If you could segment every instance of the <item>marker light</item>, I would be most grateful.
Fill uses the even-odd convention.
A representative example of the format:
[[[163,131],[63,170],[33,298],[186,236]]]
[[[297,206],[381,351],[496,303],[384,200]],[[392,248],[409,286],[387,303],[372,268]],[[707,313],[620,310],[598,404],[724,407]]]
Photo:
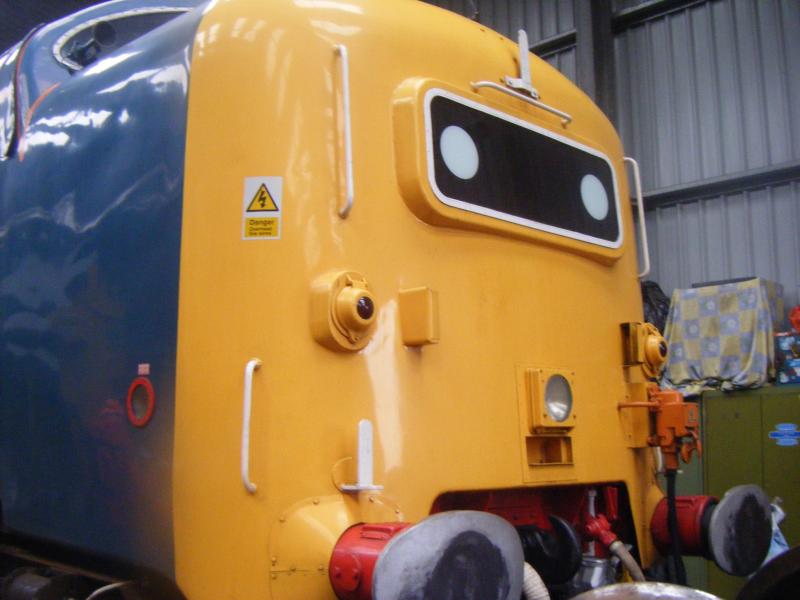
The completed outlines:
[[[598,177],[592,174],[586,174],[581,181],[580,188],[581,198],[585,208],[592,218],[601,221],[605,219],[609,212],[609,199],[603,184]]]
[[[572,409],[572,394],[569,383],[566,378],[561,375],[556,374],[551,376],[548,380],[546,385],[544,397],[545,401],[545,407],[550,418],[557,422],[564,422],[569,416]]]
[[[441,154],[447,168],[457,177],[463,180],[469,180],[477,173],[479,165],[479,157],[476,145],[469,133],[459,126],[452,125],[445,128],[441,134],[440,143]]]

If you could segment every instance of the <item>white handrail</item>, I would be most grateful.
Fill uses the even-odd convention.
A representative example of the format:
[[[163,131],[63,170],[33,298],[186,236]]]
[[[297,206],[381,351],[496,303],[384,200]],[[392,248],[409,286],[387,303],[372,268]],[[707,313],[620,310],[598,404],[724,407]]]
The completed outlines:
[[[640,172],[638,162],[631,157],[624,157],[624,161],[633,167],[634,180],[641,242],[642,248],[643,270],[638,273],[638,277],[642,278],[648,275],[650,271],[650,259],[647,234],[647,230],[645,218],[644,202],[642,192]]]
[[[249,458],[250,436],[250,426],[252,403],[252,387],[254,371],[258,369],[262,364],[261,360],[254,358],[249,361],[246,366],[244,378],[243,421],[241,447],[241,476],[245,489],[252,494],[256,493],[258,487],[249,479]]]
[[[343,102],[344,122],[345,162],[346,192],[345,205],[340,208],[338,213],[341,218],[347,218],[352,208],[354,201],[354,192],[351,125],[350,90],[349,87],[349,61],[347,47],[341,44],[334,47],[335,52],[340,58]]]
[[[489,88],[503,93],[560,117],[563,125],[568,125],[573,119],[571,115],[553,107],[533,98],[491,81],[477,81],[471,83],[471,87],[475,90],[482,88]]]

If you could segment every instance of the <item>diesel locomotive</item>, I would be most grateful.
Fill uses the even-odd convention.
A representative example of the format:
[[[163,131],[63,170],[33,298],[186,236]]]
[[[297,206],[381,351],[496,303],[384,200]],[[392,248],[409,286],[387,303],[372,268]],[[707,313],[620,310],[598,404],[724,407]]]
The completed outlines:
[[[769,545],[769,507],[760,490],[746,486],[723,498],[663,498],[656,471],[664,469],[671,486],[680,460],[697,448],[697,407],[653,383],[668,351],[657,329],[643,322],[637,270],[647,260],[641,197],[632,205],[636,169],[607,118],[575,85],[529,51],[524,31],[515,42],[471,20],[414,0],[115,0],[36,28],[0,56],[0,503],[2,519],[0,599],[93,598],[472,600],[567,597],[618,581],[680,580],[679,552],[708,555],[731,573],[753,572]]]

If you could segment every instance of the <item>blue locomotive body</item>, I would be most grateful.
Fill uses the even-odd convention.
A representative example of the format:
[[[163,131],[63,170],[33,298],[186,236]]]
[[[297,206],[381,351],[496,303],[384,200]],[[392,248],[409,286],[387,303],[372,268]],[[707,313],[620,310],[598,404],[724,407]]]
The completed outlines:
[[[171,2],[170,10],[149,11],[155,3],[123,1],[92,8],[37,30],[0,58],[0,334],[0,493],[4,531],[42,539],[151,568],[169,577],[173,572],[171,481],[180,237],[188,81],[192,44],[202,10],[188,11],[196,2]],[[150,373],[159,417],[147,428],[128,426],[126,395],[141,366]],[[85,44],[93,22],[117,23],[117,37],[136,37],[119,48],[100,48],[92,63],[75,68],[67,54],[69,44]]]

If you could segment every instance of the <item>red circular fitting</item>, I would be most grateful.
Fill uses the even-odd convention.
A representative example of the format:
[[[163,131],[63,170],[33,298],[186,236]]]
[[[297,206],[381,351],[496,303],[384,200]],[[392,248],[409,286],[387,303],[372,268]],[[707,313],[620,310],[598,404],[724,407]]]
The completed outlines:
[[[155,396],[153,387],[150,381],[145,377],[137,377],[131,384],[128,390],[126,402],[127,415],[131,424],[137,427],[144,427],[150,420],[153,414],[155,406]],[[146,395],[146,406],[143,414],[138,414],[133,405],[134,399],[134,395],[141,387]]]
[[[344,532],[334,548],[329,565],[329,577],[336,596],[341,600],[372,600],[372,579],[375,566],[381,553],[391,539],[412,525],[408,523],[373,523],[352,526]]]
[[[599,514],[595,517],[588,517],[585,523],[584,529],[586,534],[591,538],[600,541],[606,547],[610,547],[611,544],[618,539],[611,529],[611,525],[607,519],[603,514]]]
[[[705,512],[717,504],[717,499],[711,496],[677,496],[676,501],[676,509],[681,552],[688,555],[706,555],[707,543],[703,519]],[[668,506],[667,499],[663,498],[655,508],[651,521],[652,536],[656,546],[661,553],[671,553],[671,539],[668,524]]]

